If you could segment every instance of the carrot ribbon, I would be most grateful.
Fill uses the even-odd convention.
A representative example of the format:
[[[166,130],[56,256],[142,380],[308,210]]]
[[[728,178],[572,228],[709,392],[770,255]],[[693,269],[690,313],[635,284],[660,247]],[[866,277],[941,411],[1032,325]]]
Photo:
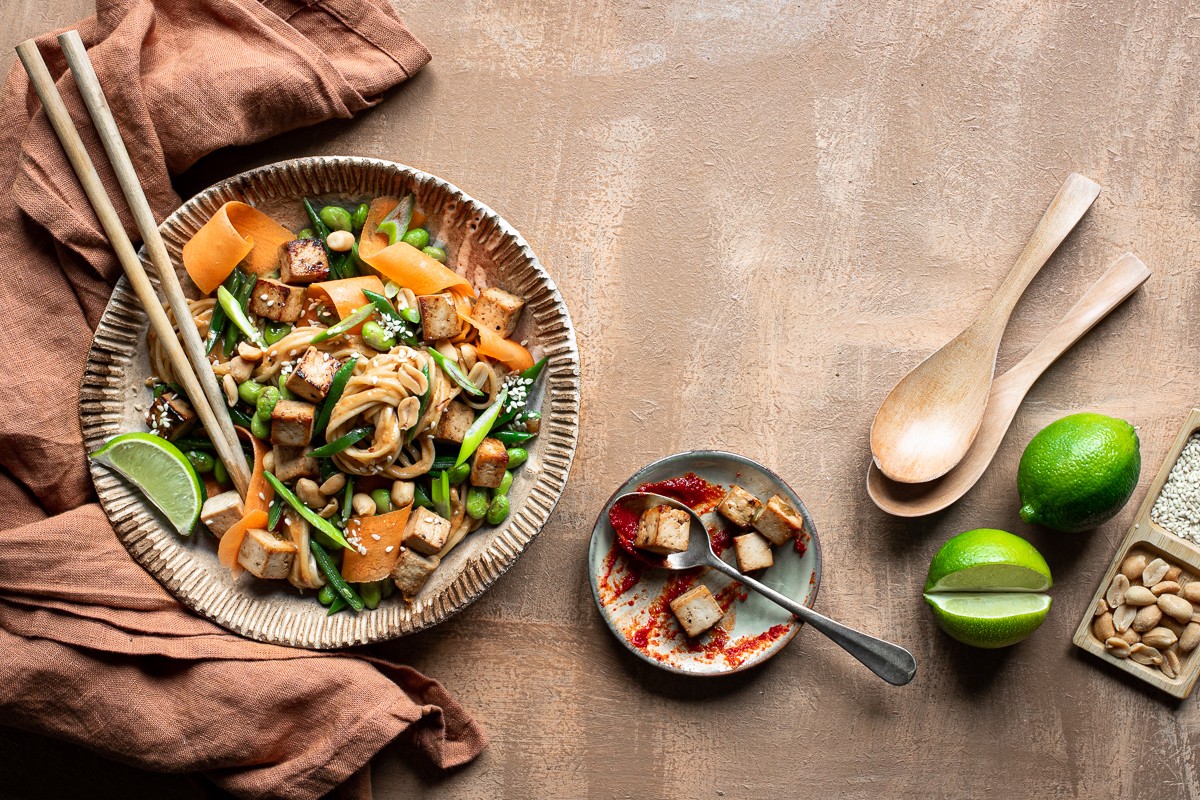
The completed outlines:
[[[183,261],[185,269],[198,288],[206,294],[212,294],[243,259],[248,271],[260,276],[269,274],[278,266],[280,246],[296,238],[292,232],[278,224],[266,214],[244,203],[231,201],[224,204],[183,247]]]
[[[382,275],[419,295],[426,295],[449,291],[458,294],[474,296],[474,291],[469,281],[416,248],[402,241],[389,245],[387,236],[376,232],[378,225],[400,202],[395,198],[381,197],[372,201],[359,243],[359,257]]]
[[[244,571],[238,561],[239,552],[247,531],[251,529],[266,529],[269,506],[274,497],[274,490],[266,481],[263,475],[265,454],[270,451],[265,444],[253,436],[244,428],[236,427],[239,436],[250,441],[254,452],[254,462],[252,475],[244,502],[244,514],[241,520],[234,524],[221,539],[218,549],[219,562],[231,569],[235,579]]]

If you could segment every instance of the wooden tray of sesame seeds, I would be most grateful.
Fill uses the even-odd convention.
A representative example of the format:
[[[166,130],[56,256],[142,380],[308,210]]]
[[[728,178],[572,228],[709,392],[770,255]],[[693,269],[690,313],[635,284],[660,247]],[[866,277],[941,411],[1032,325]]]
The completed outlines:
[[[1152,519],[1155,505],[1170,477],[1173,469],[1192,436],[1200,430],[1200,409],[1192,409],[1158,472],[1130,528],[1116,552],[1085,613],[1073,638],[1075,645],[1176,698],[1188,698],[1200,675],[1200,647],[1185,653],[1176,644],[1170,648],[1175,651],[1179,661],[1178,673],[1172,678],[1158,666],[1140,663],[1129,657],[1118,657],[1096,634],[1099,604],[1104,602],[1110,613],[1116,610],[1107,605],[1106,596],[1114,579],[1127,557],[1142,554],[1149,560],[1160,558],[1182,570],[1176,581],[1181,587],[1200,580],[1200,547],[1163,527]],[[1185,624],[1164,614],[1159,626],[1180,630],[1179,636],[1190,625],[1200,625],[1200,604],[1193,603],[1193,613],[1189,622]],[[1200,487],[1200,473],[1195,481]]]

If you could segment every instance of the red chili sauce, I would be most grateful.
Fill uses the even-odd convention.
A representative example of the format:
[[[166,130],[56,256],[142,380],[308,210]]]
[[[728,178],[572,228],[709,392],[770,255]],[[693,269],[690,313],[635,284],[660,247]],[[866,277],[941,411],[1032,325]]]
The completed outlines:
[[[722,486],[712,484],[701,478],[692,471],[684,475],[656,482],[645,483],[638,487],[638,491],[655,493],[678,500],[702,515],[714,509],[726,495]]]

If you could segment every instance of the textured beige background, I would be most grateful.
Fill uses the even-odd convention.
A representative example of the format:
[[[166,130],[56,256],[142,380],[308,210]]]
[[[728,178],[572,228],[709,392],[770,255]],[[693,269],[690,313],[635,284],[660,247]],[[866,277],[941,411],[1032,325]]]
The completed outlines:
[[[1073,649],[1069,638],[1137,503],[1094,534],[1067,537],[1025,527],[1016,516],[1014,469],[1025,441],[1043,425],[1068,412],[1096,408],[1139,425],[1148,484],[1197,393],[1197,247],[1200,17],[1178,2],[821,2],[405,0],[406,21],[435,54],[427,70],[356,122],[326,125],[206,161],[180,182],[185,195],[245,167],[312,152],[363,154],[403,161],[443,176],[491,205],[524,233],[561,286],[577,325],[584,362],[584,430],[572,482],[547,531],[491,593],[450,623],[387,648],[444,681],[488,728],[494,744],[476,764],[449,776],[432,774],[397,747],[375,761],[379,796],[530,797],[1196,797],[1200,707],[1170,702]],[[921,665],[914,685],[889,688],[810,631],[764,669],[725,681],[687,681],[641,666],[612,641],[592,604],[583,567],[588,534],[602,499],[636,467],[664,453],[708,445],[756,456],[791,480],[815,516],[827,559],[818,609],[909,645]],[[933,519],[898,523],[874,509],[863,490],[869,420],[894,380],[965,324],[998,284],[1062,178],[1076,169],[1105,187],[1089,216],[1028,290],[1002,347],[1000,369],[1018,360],[1121,251],[1134,249],[1155,272],[1149,283],[1034,387],[991,471],[961,503]],[[1026,534],[1047,554],[1057,581],[1051,618],[1031,640],[1002,652],[972,651],[941,636],[918,596],[930,555],[951,534],[986,524]],[[204,796],[212,790],[175,778],[145,775],[69,748],[0,729],[0,792],[22,796]],[[7,44],[79,17],[88,4],[6,0],[0,24]]]

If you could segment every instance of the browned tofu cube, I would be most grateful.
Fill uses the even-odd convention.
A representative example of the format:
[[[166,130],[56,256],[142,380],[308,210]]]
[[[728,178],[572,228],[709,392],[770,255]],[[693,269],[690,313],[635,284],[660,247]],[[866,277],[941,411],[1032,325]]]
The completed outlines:
[[[430,577],[440,564],[440,558],[435,555],[428,556],[411,549],[403,549],[397,562],[391,574],[397,588],[406,600],[410,600],[416,597]]]
[[[480,487],[495,488],[499,486],[507,469],[508,461],[507,449],[503,443],[496,439],[486,437],[479,446],[472,457],[472,464],[470,479],[472,485]]]
[[[316,413],[315,406],[306,402],[280,399],[276,404],[271,414],[271,432],[270,437],[272,444],[296,447],[307,445],[311,442]]]
[[[803,517],[780,495],[775,495],[769,499],[765,507],[753,524],[755,529],[775,545],[783,545],[801,533],[804,527]]]
[[[672,611],[689,637],[695,637],[711,628],[719,622],[723,616],[721,608],[707,586],[698,585],[671,601],[670,606]]]
[[[327,280],[330,274],[328,258],[324,245],[318,238],[292,240],[284,244],[281,253],[280,269],[283,282],[293,284],[305,284]]]
[[[296,396],[314,403],[321,401],[329,390],[336,372],[342,365],[340,361],[327,353],[310,346],[301,357],[286,381],[286,388]]]
[[[237,491],[231,490],[209,497],[204,503],[201,510],[201,520],[210,531],[219,539],[236,523],[244,516],[244,505]]]
[[[501,289],[492,287],[481,292],[472,312],[472,317],[482,325],[507,338],[515,332],[524,304],[522,299]]]
[[[275,463],[273,472],[278,479],[283,482],[288,482],[301,478],[319,478],[319,466],[317,460],[306,455],[308,448],[304,446],[288,446],[278,445],[273,447],[272,451]]]
[[[732,485],[728,493],[718,506],[717,511],[731,522],[740,527],[748,527],[754,522],[763,506],[762,502],[756,497],[737,485]]]
[[[423,507],[415,510],[410,516],[403,535],[402,544],[405,548],[427,555],[436,554],[444,547],[449,537],[451,525],[449,520],[440,516],[428,508]]]
[[[264,318],[279,322],[294,323],[303,313],[307,290],[301,286],[291,286],[280,281],[265,277],[259,279],[255,285],[249,303],[250,312]]]
[[[461,401],[455,400],[450,402],[444,410],[434,431],[434,439],[439,441],[455,443],[461,443],[465,436],[466,432],[475,419],[475,411]]]
[[[147,411],[146,420],[150,432],[172,442],[190,432],[197,422],[197,414],[187,400],[173,391],[165,391],[153,402]]]
[[[641,515],[635,539],[635,546],[661,555],[683,552],[688,549],[690,529],[690,515],[685,511],[664,505],[649,508]]]
[[[437,294],[417,297],[422,329],[422,338],[428,342],[451,338],[460,333],[462,324],[451,295],[447,293]]]
[[[264,579],[286,579],[290,572],[297,549],[295,545],[283,535],[260,529],[250,529],[243,540],[238,555],[238,563],[256,577]]]
[[[738,567],[743,573],[767,568],[774,564],[770,541],[757,533],[751,532],[741,536],[734,537],[734,543]]]

